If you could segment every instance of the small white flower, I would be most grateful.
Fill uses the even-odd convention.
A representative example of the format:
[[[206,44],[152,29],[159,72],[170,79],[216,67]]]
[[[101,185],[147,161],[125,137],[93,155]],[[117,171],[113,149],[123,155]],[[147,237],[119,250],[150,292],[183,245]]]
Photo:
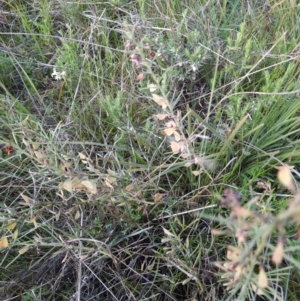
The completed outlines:
[[[158,88],[158,86],[154,84],[148,84],[148,86],[147,86],[151,93],[156,91]]]
[[[65,71],[61,72],[57,72],[55,67],[53,70],[53,74],[52,72],[51,77],[52,77],[56,80],[61,80],[65,79],[66,75],[66,72]]]

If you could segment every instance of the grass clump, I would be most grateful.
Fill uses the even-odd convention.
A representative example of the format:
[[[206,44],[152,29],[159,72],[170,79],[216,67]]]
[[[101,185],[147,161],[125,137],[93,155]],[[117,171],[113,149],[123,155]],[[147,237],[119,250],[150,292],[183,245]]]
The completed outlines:
[[[296,1],[254,1],[192,2],[172,1],[168,3],[120,1],[97,3],[91,1],[55,2],[46,1],[1,2],[0,102],[0,129],[1,241],[0,297],[6,300],[298,300],[299,238],[298,227],[299,195],[298,190],[299,148],[299,16]]]

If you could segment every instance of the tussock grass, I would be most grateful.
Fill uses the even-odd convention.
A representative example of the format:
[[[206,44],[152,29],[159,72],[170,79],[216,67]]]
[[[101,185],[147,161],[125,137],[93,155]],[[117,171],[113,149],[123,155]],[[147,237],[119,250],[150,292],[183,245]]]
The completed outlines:
[[[299,238],[298,222],[299,200],[298,186],[300,146],[299,139],[300,86],[299,81],[299,5],[294,1],[172,1],[158,3],[154,1],[113,1],[98,3],[91,1],[2,1],[0,16],[0,148],[1,226],[0,295],[3,300],[283,300],[298,300]]]

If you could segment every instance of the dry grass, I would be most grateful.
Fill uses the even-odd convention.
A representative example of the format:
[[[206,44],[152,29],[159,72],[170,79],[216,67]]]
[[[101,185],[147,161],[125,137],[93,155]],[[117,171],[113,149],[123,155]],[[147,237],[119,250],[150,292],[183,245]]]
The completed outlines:
[[[211,3],[172,1],[167,3],[119,1],[96,3],[89,1],[63,2],[44,1],[0,1],[0,69],[0,133],[1,241],[0,297],[4,300],[258,300],[298,300],[299,241],[298,237],[299,115],[299,15],[296,2],[276,1],[227,1]],[[289,165],[281,169],[277,180],[278,167]]]

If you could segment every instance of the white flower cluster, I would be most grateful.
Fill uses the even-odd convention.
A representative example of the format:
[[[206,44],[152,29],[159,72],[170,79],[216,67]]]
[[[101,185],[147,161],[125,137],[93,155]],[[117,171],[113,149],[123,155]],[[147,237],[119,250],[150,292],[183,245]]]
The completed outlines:
[[[65,71],[59,72],[58,73],[54,67],[53,72],[51,75],[51,77],[52,77],[56,80],[61,80],[65,79],[66,75],[66,72]]]

